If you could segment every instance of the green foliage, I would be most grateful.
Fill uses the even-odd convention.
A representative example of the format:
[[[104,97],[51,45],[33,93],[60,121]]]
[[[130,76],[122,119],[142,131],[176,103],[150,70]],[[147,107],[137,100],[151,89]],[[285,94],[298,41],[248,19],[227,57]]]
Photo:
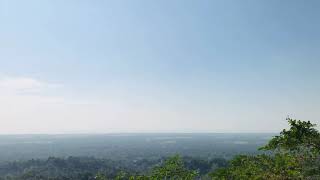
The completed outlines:
[[[315,129],[315,125],[309,122],[291,119],[287,119],[290,126],[289,130],[284,129],[280,134],[271,139],[268,144],[259,149],[266,151],[266,153],[254,156],[242,155],[238,155],[231,160],[226,168],[220,168],[210,173],[209,176],[214,180],[264,180],[268,179],[275,180],[287,180],[291,179],[295,180],[306,179],[320,179],[320,160],[319,156],[320,148],[320,133]],[[173,156],[165,161],[162,165],[154,167],[150,175],[128,176],[125,174],[119,175],[118,179],[144,180],[148,179],[152,180],[161,179],[194,179],[199,178],[197,171],[192,171],[185,167],[185,164],[179,156]],[[205,165],[205,161],[197,161],[196,165],[198,166]]]
[[[281,180],[320,179],[320,134],[316,128],[316,125],[308,121],[304,121],[287,119],[290,126],[288,130],[284,129],[279,135],[274,137],[264,146],[260,148],[262,153],[258,155],[240,155],[236,156],[229,162],[222,158],[218,159],[197,159],[189,157],[182,158],[177,155],[169,158],[165,160],[161,159],[155,160],[142,159],[133,161],[115,161],[104,159],[100,159],[80,157],[58,158],[51,157],[46,160],[33,160],[22,162],[13,162],[0,164],[0,172],[3,176],[0,179],[11,180],[26,180],[47,179],[64,180],[68,179],[91,180],[108,180],[112,179],[119,180],[180,180],[203,179],[209,177],[214,180]]]
[[[17,162],[0,163],[0,172],[2,176],[0,178],[6,179],[19,180],[36,180],[41,179],[64,180],[70,179],[85,180],[92,180],[96,179],[103,180],[105,176],[114,179],[114,177],[122,170],[129,171],[131,174],[132,170],[127,168],[124,164],[110,160],[106,159],[98,159],[91,157],[77,157],[59,158],[51,157],[45,160],[33,160]]]
[[[194,179],[198,176],[198,172],[196,171],[187,169],[184,165],[184,163],[181,157],[177,155],[164,160],[166,161],[162,164],[153,168],[151,173],[149,174],[151,175],[135,175],[129,176],[125,173],[120,173],[116,178],[116,180],[127,180],[125,179],[134,180],[162,180],[160,179],[169,180],[190,180]],[[96,179],[99,180],[106,180],[106,178],[104,179]]]
[[[259,150],[271,151],[271,155],[270,153],[254,156],[249,156],[241,155],[236,157],[231,161],[229,166],[210,173],[211,179],[234,180],[242,180],[251,179],[256,180],[273,179],[277,180],[292,179],[320,179],[320,165],[319,161],[320,143],[320,133],[314,128],[315,124],[310,123],[310,121],[305,121],[295,120],[288,118],[287,120],[290,126],[289,130],[284,129],[280,134],[269,141],[270,142]]]
[[[280,134],[279,136],[275,136],[274,138],[270,140],[268,144],[260,149],[263,150],[271,150],[276,151],[274,150],[283,151],[289,151],[292,153],[300,153],[305,151],[309,151],[313,153],[318,154],[320,150],[320,135],[318,131],[313,127],[317,126],[309,121],[294,120],[289,118],[287,120],[290,126],[289,130],[284,129]]]
[[[209,175],[214,179],[225,179],[240,180],[253,179],[257,180],[264,179],[298,179],[302,178],[300,171],[300,167],[298,163],[295,158],[288,154],[285,155],[281,154],[275,154],[274,156],[262,155],[252,156],[240,155],[231,160],[229,167],[224,169],[219,169]]]
[[[41,179],[64,180],[70,179],[85,180],[112,180],[116,179],[121,180],[142,180],[151,179],[153,175],[155,180],[158,176],[160,178],[163,174],[167,174],[167,180],[170,174],[178,174],[178,176],[191,179],[193,177],[189,174],[196,171],[188,171],[191,169],[195,169],[199,173],[199,177],[203,176],[212,170],[212,167],[216,168],[225,166],[227,161],[222,158],[216,158],[209,160],[205,160],[200,158],[186,157],[181,158],[177,156],[165,160],[162,158],[155,160],[142,159],[134,162],[122,161],[114,161],[107,159],[102,159],[90,157],[75,157],[61,158],[51,157],[47,159],[10,162],[2,163],[0,161],[0,180],[36,180]]]
[[[95,176],[95,180],[107,180],[107,178],[104,174],[100,173],[99,173]]]
[[[198,174],[198,172],[196,171],[191,171],[186,168],[185,167],[183,162],[180,156],[176,155],[167,159],[164,164],[164,165],[157,167],[154,168],[152,172],[151,178],[154,179],[186,179],[184,180],[190,179],[194,179]]]

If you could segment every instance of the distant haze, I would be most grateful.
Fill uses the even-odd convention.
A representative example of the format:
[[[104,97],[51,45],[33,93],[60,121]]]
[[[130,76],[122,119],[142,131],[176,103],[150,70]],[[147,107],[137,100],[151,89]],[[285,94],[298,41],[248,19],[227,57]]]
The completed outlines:
[[[157,132],[277,132],[286,127],[286,116],[320,123],[320,109],[320,1],[274,0],[239,1],[191,0],[159,1],[140,0],[108,1],[73,0],[63,1],[47,0],[35,1],[0,0],[0,134],[61,133]]]

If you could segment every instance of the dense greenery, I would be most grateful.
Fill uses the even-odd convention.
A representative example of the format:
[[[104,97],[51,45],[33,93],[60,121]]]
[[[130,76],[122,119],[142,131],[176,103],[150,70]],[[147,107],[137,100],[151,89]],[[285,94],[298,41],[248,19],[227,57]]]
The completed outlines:
[[[279,135],[275,136],[265,145],[259,149],[261,153],[248,155],[237,155],[228,162],[223,158],[211,158],[207,159],[176,155],[168,158],[148,159],[149,158],[136,159],[128,163],[128,161],[83,157],[55,158],[51,157],[46,160],[40,160],[18,161],[0,164],[0,175],[2,179],[21,180],[53,179],[60,180],[78,179],[79,180],[107,180],[111,179],[124,180],[133,180],[182,179],[187,180],[192,179],[243,180],[262,180],[269,179],[273,180],[300,179],[320,179],[320,134],[313,123],[306,121],[287,119],[290,126],[288,130],[284,129]]]
[[[295,120],[288,118],[288,122],[290,126],[289,130],[284,129],[279,135],[273,138],[264,146],[259,149],[266,152],[258,155],[239,155],[232,159],[227,167],[218,169],[208,174],[212,179],[223,180],[245,180],[250,179],[259,180],[270,179],[274,180],[297,179],[320,179],[320,163],[319,159],[320,145],[320,133],[315,129],[315,125],[310,122]],[[200,176],[197,171],[188,169],[184,165],[178,155],[165,161],[162,165],[154,168],[149,175],[131,175],[124,174],[117,176],[117,179],[200,179],[205,179],[209,176]],[[104,176],[97,176],[97,179],[101,180],[105,180],[108,178]]]
[[[270,140],[268,144],[261,148],[262,151],[267,151],[264,154],[255,156],[240,155],[231,160],[230,165],[226,168],[217,170],[210,175],[214,179],[230,179],[234,180],[257,179],[277,179],[281,180],[286,179],[320,179],[320,136],[319,132],[315,129],[315,125],[310,122],[295,120],[288,118],[288,122],[290,126],[289,130],[284,130],[277,136]]]
[[[164,163],[158,166],[154,167],[150,174],[151,175],[129,175],[125,173],[122,173],[115,178],[118,179],[130,179],[134,180],[135,179],[144,180],[150,179],[154,180],[161,179],[194,179],[199,176],[198,172],[194,170],[188,170],[185,166],[182,160],[179,156],[174,156],[169,158],[168,158]],[[109,179],[107,177],[100,174],[98,174],[96,178],[98,180],[105,180]]]
[[[205,160],[197,158],[175,156],[168,159],[164,158],[153,160],[143,159],[132,163],[128,163],[125,161],[116,161],[108,159],[99,159],[91,157],[77,157],[59,158],[51,157],[46,160],[37,160],[19,161],[0,164],[0,179],[23,180],[53,179],[58,180],[69,180],[73,179],[80,180],[109,179],[114,179],[117,177],[124,177],[121,179],[127,179],[129,175],[146,174],[150,173],[152,177],[159,178],[161,175],[166,174],[171,177],[178,175],[181,176],[190,178],[190,175],[204,175],[216,168],[226,167],[227,163],[227,160],[220,158],[209,160]],[[191,171],[188,169],[196,169],[196,171]],[[140,175],[140,178],[148,176]]]
[[[32,160],[21,162],[17,162],[5,163],[0,166],[0,173],[4,179],[17,179],[21,180],[36,179],[80,179],[94,179],[95,174],[102,170],[105,172],[108,172],[108,176],[115,177],[118,172],[126,168],[119,163],[110,160],[98,159],[86,157],[71,157],[64,159],[51,157],[46,160]]]
[[[279,135],[273,138],[264,146],[259,149],[266,152],[258,155],[239,155],[232,159],[227,167],[218,169],[208,174],[211,179],[224,180],[245,180],[249,179],[258,180],[270,179],[275,180],[298,179],[320,179],[320,133],[315,129],[315,125],[310,122],[295,120],[288,118],[288,122],[290,126],[289,130],[284,129]],[[155,167],[149,175],[139,175],[123,176],[119,175],[116,179],[200,179],[205,179],[209,176],[199,176],[197,171],[187,169],[182,162],[178,155],[174,157],[170,158],[162,165],[158,167]],[[107,178],[103,176],[98,176],[97,179],[102,180],[106,180]]]

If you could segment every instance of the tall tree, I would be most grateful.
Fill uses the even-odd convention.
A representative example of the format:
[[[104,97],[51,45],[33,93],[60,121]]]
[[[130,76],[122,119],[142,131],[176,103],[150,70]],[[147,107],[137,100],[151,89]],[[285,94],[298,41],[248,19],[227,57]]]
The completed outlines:
[[[279,135],[274,137],[264,146],[259,149],[265,151],[265,153],[261,155],[253,156],[240,155],[231,160],[229,167],[220,169],[210,174],[213,179],[237,180],[252,179],[277,179],[281,180],[286,179],[320,179],[320,136],[319,131],[314,127],[317,126],[309,121],[294,120],[287,117],[290,127],[288,130],[284,129]]]

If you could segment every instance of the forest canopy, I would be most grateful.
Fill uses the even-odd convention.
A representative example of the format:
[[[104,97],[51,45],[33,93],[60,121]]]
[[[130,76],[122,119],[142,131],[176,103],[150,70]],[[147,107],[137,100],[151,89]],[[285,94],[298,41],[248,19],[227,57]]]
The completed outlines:
[[[265,153],[255,156],[240,155],[231,160],[228,167],[219,169],[211,173],[210,176],[214,179],[227,179],[225,180],[233,179],[237,180],[248,179],[316,179],[320,179],[320,163],[319,159],[320,145],[320,136],[319,132],[315,127],[317,126],[309,121],[304,121],[287,118],[290,128],[282,130],[279,135],[274,137],[264,146],[259,149]]]
[[[161,166],[154,168],[149,175],[131,175],[123,174],[117,177],[117,179],[199,179],[233,180],[262,179],[260,180],[269,179],[275,180],[294,179],[320,179],[320,163],[319,159],[320,145],[320,135],[314,124],[309,121],[304,121],[287,118],[290,128],[282,130],[279,135],[274,137],[264,146],[258,149],[264,153],[257,155],[238,155],[232,159],[227,167],[218,169],[212,172],[207,176],[200,177],[197,170],[190,170],[186,169],[179,156],[171,157]],[[101,176],[97,176],[97,180],[105,180],[108,178]]]
[[[320,179],[320,135],[315,125],[309,121],[296,120],[288,118],[289,128],[282,131],[263,146],[259,148],[259,153],[255,154],[243,154],[237,155],[228,161],[223,158],[216,158],[208,160],[177,155],[156,160],[142,159],[133,163],[122,161],[116,161],[105,159],[99,159],[92,157],[75,157],[61,158],[51,157],[46,160],[32,160],[21,162],[13,162],[0,164],[0,179],[21,180],[53,179],[58,180],[76,179],[83,180],[107,180],[111,179],[124,180],[131,180],[182,179],[186,180],[197,179],[230,180],[245,180],[249,179],[260,180],[271,179],[271,180],[300,179]]]
[[[171,158],[165,162],[163,166],[155,168],[149,176],[140,175],[127,177],[127,179],[201,179],[208,178],[220,180],[226,180],[267,179],[281,180],[288,179],[320,179],[320,163],[319,159],[320,145],[320,135],[314,124],[309,121],[304,121],[287,118],[290,128],[282,130],[279,135],[274,137],[264,146],[259,149],[265,153],[253,156],[247,155],[238,155],[230,161],[229,166],[225,168],[221,168],[209,173],[209,177],[200,177],[196,170],[186,170],[179,156]],[[126,177],[117,177],[120,179]]]

